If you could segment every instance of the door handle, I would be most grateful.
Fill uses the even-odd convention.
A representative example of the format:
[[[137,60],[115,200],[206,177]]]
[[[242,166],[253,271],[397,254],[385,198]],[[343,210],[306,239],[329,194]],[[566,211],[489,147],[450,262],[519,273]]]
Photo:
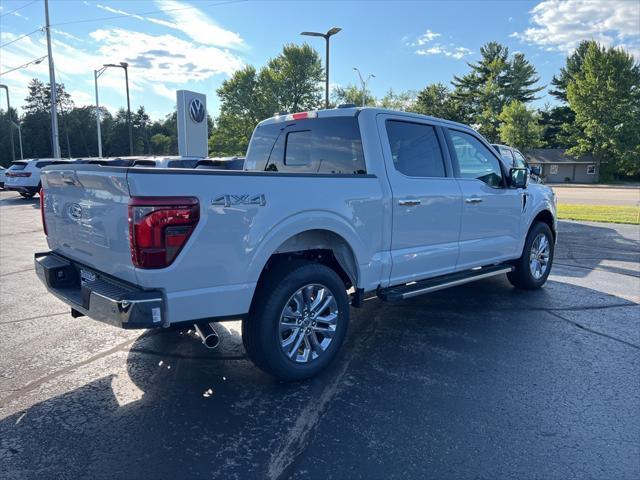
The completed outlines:
[[[400,206],[417,206],[421,204],[421,201],[419,200],[405,199],[403,200],[399,200],[399,202],[398,202]]]
[[[465,199],[465,202],[469,204],[475,204],[480,203],[484,200],[482,198],[478,197],[470,197]]]

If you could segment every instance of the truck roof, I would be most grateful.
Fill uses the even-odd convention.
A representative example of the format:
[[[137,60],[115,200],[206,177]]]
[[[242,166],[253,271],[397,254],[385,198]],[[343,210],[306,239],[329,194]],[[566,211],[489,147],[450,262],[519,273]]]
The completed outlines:
[[[421,119],[427,119],[439,123],[466,129],[473,129],[468,125],[444,119],[411,112],[402,111],[373,107],[350,107],[346,108],[336,108],[305,112],[300,112],[300,114],[305,113],[311,114],[308,118],[324,118],[333,117],[356,116],[365,111],[374,115],[379,114],[393,114],[406,116]],[[294,120],[293,116],[299,113],[293,114],[282,113],[261,121],[258,125],[259,126]]]

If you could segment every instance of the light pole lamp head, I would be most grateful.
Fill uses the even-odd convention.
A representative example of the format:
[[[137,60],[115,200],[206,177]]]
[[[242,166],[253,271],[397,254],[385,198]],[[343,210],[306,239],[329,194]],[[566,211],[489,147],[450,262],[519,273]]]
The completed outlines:
[[[308,36],[324,37],[325,35],[319,32],[310,32],[304,31],[306,32],[301,32],[301,35]]]
[[[325,34],[328,38],[329,37],[338,33],[342,30],[340,27],[333,27]]]
[[[129,64],[126,62],[120,62],[120,65],[121,67],[126,69],[127,67],[128,69]]]

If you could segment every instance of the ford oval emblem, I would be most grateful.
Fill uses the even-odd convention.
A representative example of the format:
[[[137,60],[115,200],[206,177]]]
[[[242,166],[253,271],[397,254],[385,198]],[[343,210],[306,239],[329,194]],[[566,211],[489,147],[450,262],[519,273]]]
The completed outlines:
[[[73,203],[75,204],[71,204],[68,208],[68,213],[71,218],[75,220],[78,220],[82,218],[82,211],[83,213],[82,207],[78,204]]]
[[[192,120],[196,123],[200,123],[204,120],[206,111],[205,110],[205,106],[203,102],[198,98],[192,98],[189,104],[189,114]]]

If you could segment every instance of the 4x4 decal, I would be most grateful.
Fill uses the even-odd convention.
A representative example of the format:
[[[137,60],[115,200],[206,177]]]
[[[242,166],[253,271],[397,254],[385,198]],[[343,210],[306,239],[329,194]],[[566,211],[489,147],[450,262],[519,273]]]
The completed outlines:
[[[242,194],[238,195],[226,194],[215,197],[210,204],[217,206],[223,206],[227,207],[239,205],[251,205],[266,206],[266,199],[264,194]]]

